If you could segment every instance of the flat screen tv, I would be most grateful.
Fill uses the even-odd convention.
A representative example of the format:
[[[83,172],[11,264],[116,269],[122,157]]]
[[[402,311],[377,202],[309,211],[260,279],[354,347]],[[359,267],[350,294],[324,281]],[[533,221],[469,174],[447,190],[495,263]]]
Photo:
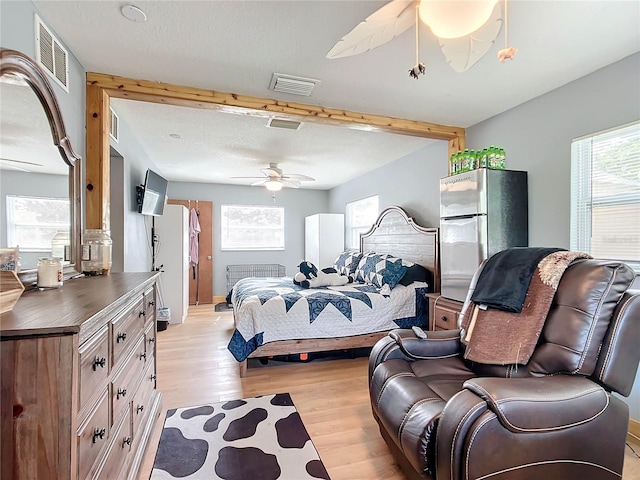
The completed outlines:
[[[148,169],[146,173],[144,185],[142,189],[142,200],[138,202],[138,212],[147,215],[158,216],[163,214],[165,204],[166,204],[168,181],[158,174],[149,169]]]

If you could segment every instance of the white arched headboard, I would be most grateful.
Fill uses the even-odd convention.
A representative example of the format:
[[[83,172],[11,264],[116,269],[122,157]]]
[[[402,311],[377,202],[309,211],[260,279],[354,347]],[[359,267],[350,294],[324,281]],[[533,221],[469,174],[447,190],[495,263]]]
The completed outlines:
[[[429,228],[418,225],[401,207],[391,206],[382,211],[371,229],[360,236],[360,252],[367,252],[386,253],[421,265],[431,272],[434,278],[434,291],[440,291],[439,239],[438,234],[438,228]]]

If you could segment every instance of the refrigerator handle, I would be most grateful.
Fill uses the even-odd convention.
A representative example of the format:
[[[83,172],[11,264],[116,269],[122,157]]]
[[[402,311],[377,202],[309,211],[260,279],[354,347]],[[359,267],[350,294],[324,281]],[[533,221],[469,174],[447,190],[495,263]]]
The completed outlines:
[[[451,216],[445,217],[441,217],[441,220],[446,220],[469,219],[474,218],[480,216],[486,216],[486,214],[467,214],[469,215]]]

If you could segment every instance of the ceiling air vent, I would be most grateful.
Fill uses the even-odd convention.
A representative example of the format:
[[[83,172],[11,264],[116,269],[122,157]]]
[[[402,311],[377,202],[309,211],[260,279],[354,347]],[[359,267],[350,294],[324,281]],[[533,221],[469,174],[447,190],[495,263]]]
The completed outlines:
[[[301,122],[283,119],[274,118],[270,118],[267,123],[267,127],[274,128],[280,128],[284,129],[297,130],[300,128]]]
[[[321,82],[318,80],[275,73],[274,72],[269,89],[279,92],[304,96],[310,96],[316,84]]]
[[[68,93],[68,52],[37,15],[35,15],[36,53],[36,59],[38,64]]]
[[[110,136],[117,142],[118,142],[119,136],[119,118],[112,108],[110,108]]]

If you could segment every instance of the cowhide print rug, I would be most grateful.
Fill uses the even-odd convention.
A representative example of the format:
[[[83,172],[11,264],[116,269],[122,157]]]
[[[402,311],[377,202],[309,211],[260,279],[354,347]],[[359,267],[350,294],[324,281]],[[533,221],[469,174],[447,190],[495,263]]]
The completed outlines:
[[[150,480],[176,479],[269,480],[306,480],[330,478],[316,450],[288,393],[282,393],[213,404],[168,410]]]

